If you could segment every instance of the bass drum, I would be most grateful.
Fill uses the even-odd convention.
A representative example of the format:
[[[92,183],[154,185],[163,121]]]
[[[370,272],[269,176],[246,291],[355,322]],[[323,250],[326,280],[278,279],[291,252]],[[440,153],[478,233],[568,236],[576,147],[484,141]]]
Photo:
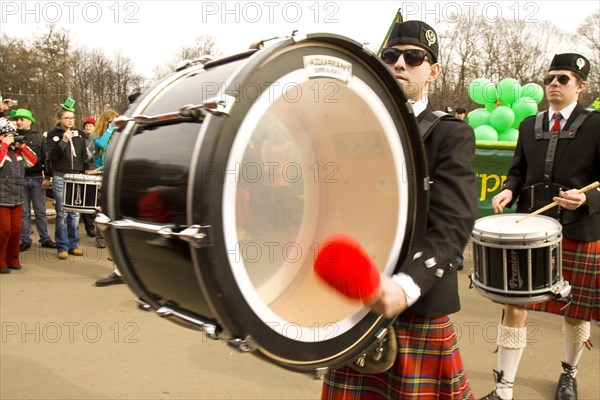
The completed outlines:
[[[424,186],[426,166],[416,120],[397,82],[376,56],[358,43],[338,35],[316,34],[300,38],[281,38],[269,47],[187,67],[162,81],[133,104],[120,122],[118,141],[113,144],[104,176],[102,214],[97,221],[106,228],[109,248],[128,285],[149,309],[246,350],[253,350],[278,365],[298,371],[318,373],[350,363],[382,339],[391,321],[372,313],[359,302],[346,299],[317,279],[312,268],[319,247],[330,234],[344,232],[362,242],[383,274],[392,275],[405,257],[414,236],[424,229],[427,198]]]

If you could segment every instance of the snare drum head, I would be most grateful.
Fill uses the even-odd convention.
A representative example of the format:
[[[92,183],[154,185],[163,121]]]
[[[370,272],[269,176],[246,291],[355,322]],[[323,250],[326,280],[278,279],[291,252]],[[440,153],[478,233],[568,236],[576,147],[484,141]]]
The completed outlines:
[[[108,173],[121,172],[108,181],[118,201],[107,206],[112,220],[131,216],[149,222],[206,226],[211,245],[188,249],[200,288],[207,298],[207,310],[230,335],[252,342],[270,359],[294,370],[311,370],[325,366],[340,366],[359,356],[391,322],[371,313],[361,303],[348,300],[317,279],[312,267],[317,253],[329,236],[340,231],[359,240],[383,274],[392,275],[406,256],[413,237],[424,228],[426,196],[422,188],[426,167],[417,124],[395,79],[378,59],[360,44],[339,36],[318,34],[299,41],[286,40],[258,52],[236,65],[216,62],[189,73],[141,100],[136,114],[153,115],[174,111],[186,104],[198,104],[210,98],[234,99],[225,116],[207,113],[202,124],[183,123],[158,126],[142,131],[130,126],[114,152],[122,161]],[[121,257],[128,282],[136,279],[134,257]],[[142,214],[140,198],[155,205],[158,196],[169,207],[167,216],[146,205]],[[165,292],[154,296],[157,303],[171,300],[182,306],[187,299],[166,299]],[[181,288],[173,288],[169,293],[189,293],[186,281]],[[162,264],[154,271],[181,267]],[[143,291],[143,282],[131,285],[137,291]],[[202,82],[203,74],[212,78]]]
[[[516,213],[512,214],[493,215],[481,218],[475,221],[472,235],[476,238],[481,239],[485,238],[490,239],[504,239],[508,240],[515,239],[530,241],[546,239],[558,236],[562,230],[560,223],[554,219],[546,216],[538,215],[529,217],[523,220],[521,220],[529,214]]]

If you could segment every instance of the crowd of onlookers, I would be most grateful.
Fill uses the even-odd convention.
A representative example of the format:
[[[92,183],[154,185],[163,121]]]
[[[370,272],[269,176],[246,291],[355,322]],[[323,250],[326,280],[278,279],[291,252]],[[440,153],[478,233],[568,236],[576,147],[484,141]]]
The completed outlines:
[[[106,247],[103,235],[95,226],[95,210],[88,210],[81,214],[64,206],[65,180],[78,174],[101,174],[114,127],[112,121],[119,114],[111,109],[105,110],[97,120],[91,116],[84,119],[82,131],[75,128],[75,100],[68,98],[58,108],[56,114],[56,124],[51,131],[42,133],[35,130],[36,119],[30,110],[16,107],[17,101],[0,98],[0,274],[22,269],[18,255],[37,245],[32,242],[32,209],[39,238],[39,246],[57,250],[57,259],[66,261],[69,256],[83,256],[83,252],[79,247],[79,221],[81,215],[87,236],[96,238],[96,246],[101,249]],[[47,194],[50,190],[56,212],[54,241],[50,235],[46,210]],[[107,284],[121,283],[120,278]]]

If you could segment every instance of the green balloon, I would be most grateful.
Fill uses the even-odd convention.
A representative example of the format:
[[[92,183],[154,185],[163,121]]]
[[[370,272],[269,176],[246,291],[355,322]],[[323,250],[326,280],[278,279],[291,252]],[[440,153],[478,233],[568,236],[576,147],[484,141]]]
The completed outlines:
[[[512,105],[512,109],[515,115],[516,119],[521,121],[528,117],[536,114],[538,110],[538,106],[536,102],[532,99],[528,97],[521,97]]]
[[[468,113],[466,120],[469,125],[473,128],[483,125],[489,125],[490,113],[489,111],[483,108],[478,108]]]
[[[544,96],[544,91],[542,87],[538,84],[534,83],[528,83],[522,86],[521,91],[521,98],[525,97],[529,97],[539,104],[542,100]]]
[[[498,141],[515,142],[518,140],[519,132],[517,129],[511,128],[509,128],[504,131],[498,133]]]
[[[492,82],[487,79],[483,78],[477,78],[472,81],[469,85],[469,96],[474,102],[478,104],[483,105],[487,103],[495,103],[497,96],[496,89]]]
[[[511,78],[506,78],[499,82],[497,90],[499,99],[500,99],[503,105],[507,106],[513,104],[516,100],[520,98],[521,91],[521,87],[520,83],[516,80]]]
[[[504,131],[512,126],[514,122],[515,118],[515,114],[511,108],[507,106],[500,106],[490,113],[490,117],[489,124],[493,127],[499,132]]]
[[[477,141],[497,141],[498,139],[498,134],[496,130],[491,126],[487,125],[481,125],[474,129],[476,142]]]

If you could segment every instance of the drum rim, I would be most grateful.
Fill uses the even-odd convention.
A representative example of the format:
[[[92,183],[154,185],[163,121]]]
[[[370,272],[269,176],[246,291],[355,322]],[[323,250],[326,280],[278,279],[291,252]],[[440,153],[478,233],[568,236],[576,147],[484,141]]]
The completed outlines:
[[[522,242],[526,243],[539,241],[560,236],[562,237],[562,226],[556,219],[542,215],[538,215],[531,217],[534,218],[541,219],[552,223],[554,230],[542,230],[531,233],[508,233],[502,232],[501,234],[480,228],[477,227],[478,222],[482,223],[487,220],[506,218],[516,219],[524,217],[528,215],[523,213],[513,213],[511,214],[503,214],[491,215],[477,219],[474,224],[471,234],[471,239],[478,239],[481,241],[487,240],[490,242],[501,242],[511,240],[514,242]]]

